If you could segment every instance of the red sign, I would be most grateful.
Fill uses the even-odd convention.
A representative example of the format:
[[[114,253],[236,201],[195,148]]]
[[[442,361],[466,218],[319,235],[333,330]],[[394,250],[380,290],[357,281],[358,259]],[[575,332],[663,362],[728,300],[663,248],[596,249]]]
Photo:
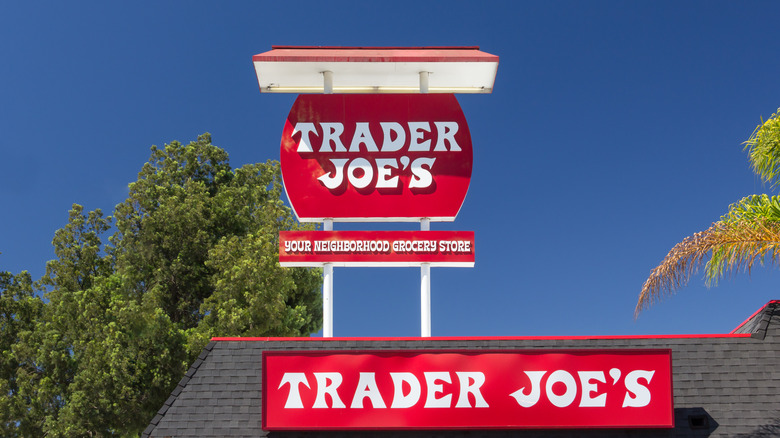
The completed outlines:
[[[337,221],[415,221],[425,217],[437,221],[453,221],[466,197],[472,171],[472,144],[466,120],[453,94],[358,94],[316,95],[299,95],[288,116],[281,140],[281,167],[286,193],[299,220],[307,222],[321,221],[327,218]]]
[[[397,266],[418,266],[422,263],[429,263],[433,266],[444,267],[473,267],[475,258],[474,239],[474,232],[452,231],[280,231],[279,261],[281,266],[293,267],[298,266],[321,266],[325,263],[331,263],[335,266],[374,266],[378,267]]]
[[[282,352],[267,351],[263,353],[263,428],[267,430],[431,429],[607,428],[673,427],[671,350],[587,350],[503,351],[456,351]]]

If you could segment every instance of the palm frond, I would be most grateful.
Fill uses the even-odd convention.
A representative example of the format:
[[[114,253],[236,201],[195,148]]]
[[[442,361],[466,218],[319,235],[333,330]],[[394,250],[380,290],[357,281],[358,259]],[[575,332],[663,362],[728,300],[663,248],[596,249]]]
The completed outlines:
[[[752,168],[761,177],[764,182],[771,182],[773,187],[780,184],[780,109],[767,120],[758,125],[748,140],[744,142]]]
[[[715,223],[708,229],[688,237],[673,247],[659,266],[652,270],[650,275],[643,285],[635,311],[635,317],[644,309],[688,283],[691,275],[699,270],[706,259],[705,273],[708,283],[716,283],[727,272],[750,271],[756,261],[762,262],[766,259],[776,265],[780,260],[780,223],[755,216],[751,219],[723,220]]]
[[[688,237],[673,247],[659,266],[652,270],[641,290],[635,312],[635,316],[664,296],[687,284],[692,274],[699,270],[706,259],[705,276],[708,284],[715,284],[727,272],[751,271],[755,262],[767,260],[774,264],[780,263],[780,197],[764,195],[749,196],[730,206],[728,213],[706,230]],[[768,120],[759,124],[744,144],[752,167],[762,180],[775,186],[780,185],[780,108]]]

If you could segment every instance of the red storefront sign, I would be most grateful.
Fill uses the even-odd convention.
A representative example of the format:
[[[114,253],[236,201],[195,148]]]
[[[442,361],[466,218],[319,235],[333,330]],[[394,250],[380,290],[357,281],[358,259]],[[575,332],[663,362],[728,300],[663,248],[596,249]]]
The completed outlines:
[[[673,427],[671,350],[577,350],[459,351],[281,352],[263,352],[263,428],[269,430],[481,429],[580,428],[630,428]]]
[[[299,95],[287,118],[281,141],[281,167],[286,193],[299,220],[308,222],[329,219],[339,221],[415,221],[426,217],[436,221],[453,221],[467,193],[472,171],[472,146],[468,126],[455,96],[450,94],[399,94],[395,95],[365,94],[354,95],[348,94],[320,95]]]
[[[379,267],[398,266],[418,266],[422,263],[429,263],[433,266],[446,267],[473,267],[475,259],[474,232],[456,231],[280,231],[279,257],[280,265],[289,267],[304,266],[321,266],[325,263],[331,263],[335,266],[375,266]]]

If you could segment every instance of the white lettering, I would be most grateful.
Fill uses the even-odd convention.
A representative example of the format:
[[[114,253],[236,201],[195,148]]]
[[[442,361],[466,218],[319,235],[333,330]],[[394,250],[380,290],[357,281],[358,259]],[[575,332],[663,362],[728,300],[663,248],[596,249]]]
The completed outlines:
[[[400,123],[394,122],[380,122],[383,131],[384,137],[381,149],[382,152],[394,152],[400,150],[404,145],[406,141],[406,135],[404,130]],[[393,132],[395,135],[395,140],[392,139]]]
[[[278,389],[281,389],[284,384],[289,382],[290,389],[284,408],[287,409],[302,409],[303,405],[299,390],[299,385],[303,384],[308,388],[310,388],[304,373],[284,373]]]
[[[397,159],[376,159],[377,171],[377,177],[376,188],[398,188],[398,176],[390,177],[392,170],[397,169],[398,165]]]
[[[413,176],[410,181],[409,188],[425,188],[430,186],[433,181],[431,171],[436,158],[428,158],[422,157],[414,160],[411,165],[411,169]],[[427,165],[427,169],[423,167]]]
[[[370,132],[368,122],[358,122],[356,125],[356,129],[349,148],[349,152],[360,152],[360,144],[364,144],[367,152],[377,152],[378,150],[377,146]]]
[[[329,172],[317,178],[325,187],[331,190],[336,189],[341,186],[344,178],[344,168],[349,159],[330,159],[335,169],[332,177]]]
[[[324,153],[343,152],[358,153],[362,144],[367,152],[380,152],[391,153],[403,150],[407,142],[407,131],[401,123],[395,122],[379,122],[382,132],[382,142],[379,146],[371,132],[369,122],[355,122],[355,127],[349,147],[345,148],[342,138],[346,126],[340,122],[319,122],[322,133],[322,139],[317,152]],[[452,121],[434,121],[435,133],[431,130],[431,121],[406,122],[410,135],[407,150],[411,152],[426,152],[431,151],[431,143],[435,140],[434,152],[458,152],[462,150],[455,138],[459,130],[459,123]],[[318,131],[315,123],[307,122],[298,122],[293,129],[292,137],[301,132],[301,138],[296,151],[302,153],[310,153],[314,151],[316,145],[312,143],[312,136],[319,137]]]
[[[361,372],[359,376],[359,381],[350,408],[363,408],[363,401],[367,396],[374,408],[387,408],[378,389],[375,377],[375,373],[369,372]]]
[[[292,136],[299,132],[302,133],[300,142],[297,149],[297,153],[308,152],[313,152],[309,136],[312,132],[316,134],[316,129],[313,123],[296,123],[296,124],[293,130]]]
[[[285,252],[292,253],[311,252],[311,241],[305,240],[307,241],[296,241],[298,240],[292,241],[286,240],[284,243]]]
[[[485,383],[485,375],[481,372],[455,372],[459,379],[460,389],[458,400],[455,407],[460,408],[466,407],[467,408],[472,407],[469,402],[469,394],[473,395],[475,402],[475,407],[489,407],[482,395],[480,391],[481,386]]]
[[[606,393],[603,393],[594,397],[590,395],[598,390],[598,385],[590,382],[594,380],[602,383],[606,383],[606,379],[604,373],[600,371],[580,371],[578,373],[582,388],[582,395],[579,407],[602,407],[606,406]]]
[[[546,391],[549,401],[554,405],[558,407],[567,407],[574,401],[577,391],[576,381],[572,375],[566,371],[562,370],[556,370],[549,377],[546,384]],[[558,395],[553,390],[553,386],[557,383],[564,383],[566,390],[562,395]]]
[[[418,379],[411,373],[407,372],[398,372],[396,373],[390,373],[394,386],[394,394],[391,408],[408,408],[413,406],[418,402],[421,395],[421,386]],[[403,383],[409,384],[410,389],[409,393],[405,395],[403,393]]]
[[[366,188],[371,182],[373,178],[373,168],[370,162],[364,158],[355,158],[350,164],[348,174],[348,180],[353,186],[359,189]],[[356,177],[356,171],[358,174]]]
[[[540,383],[542,378],[546,373],[546,371],[526,371],[524,372],[530,380],[530,386],[527,394],[522,391],[526,388],[523,387],[509,395],[515,398],[519,405],[526,408],[534,406],[539,401],[541,393],[541,385]]]
[[[424,407],[427,408],[445,408],[450,407],[451,403],[452,394],[448,394],[440,398],[436,398],[436,393],[443,393],[443,385],[435,383],[438,381],[442,381],[449,384],[451,381],[449,372],[425,372],[424,375],[427,387],[427,395]]]
[[[639,379],[644,379],[647,385],[649,384],[654,374],[654,371],[636,370],[627,374],[625,380],[625,384],[627,391],[623,402],[622,407],[643,407],[648,405],[651,400],[651,394],[647,387],[638,382]]]
[[[411,136],[410,137],[410,144],[408,150],[411,152],[419,152],[430,151],[430,145],[431,141],[427,140],[420,142],[424,137],[425,133],[431,130],[429,122],[408,122]]]
[[[434,147],[434,151],[446,151],[445,141],[449,142],[450,146],[450,151],[461,151],[461,150],[454,137],[457,132],[458,132],[459,126],[456,122],[434,122],[438,134],[436,146]]]
[[[327,372],[319,373],[315,372],[314,374],[317,384],[317,392],[313,408],[327,408],[329,407],[326,402],[325,395],[330,395],[332,408],[344,408],[346,407],[339,397],[337,390],[343,379],[341,374],[336,372]]]
[[[344,130],[344,125],[341,123],[335,122],[337,123],[320,123],[323,130],[323,141],[319,150],[319,152],[332,152],[335,150],[331,147],[331,143],[333,143],[336,152],[346,152],[346,149],[343,144],[340,137]]]

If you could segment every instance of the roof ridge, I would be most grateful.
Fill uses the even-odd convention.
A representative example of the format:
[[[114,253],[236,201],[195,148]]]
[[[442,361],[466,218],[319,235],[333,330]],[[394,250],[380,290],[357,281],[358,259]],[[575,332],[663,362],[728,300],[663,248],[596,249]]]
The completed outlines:
[[[142,438],[149,438],[156,427],[176,400],[200,366],[205,360],[216,344],[214,341],[210,341],[204,348],[200,355],[198,357],[193,363],[174,389],[169,397],[158,411],[154,418],[150,422],[149,426],[145,429],[141,435]]]
[[[765,337],[773,315],[776,309],[780,307],[780,300],[771,300],[760,308],[732,331],[731,334],[749,334],[754,338],[764,339]]]

